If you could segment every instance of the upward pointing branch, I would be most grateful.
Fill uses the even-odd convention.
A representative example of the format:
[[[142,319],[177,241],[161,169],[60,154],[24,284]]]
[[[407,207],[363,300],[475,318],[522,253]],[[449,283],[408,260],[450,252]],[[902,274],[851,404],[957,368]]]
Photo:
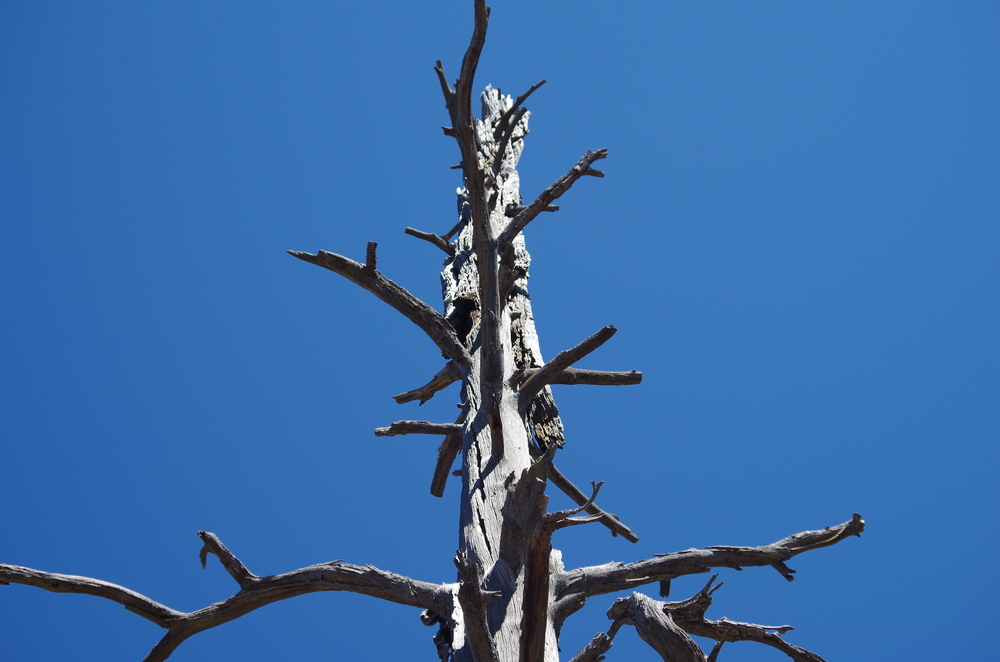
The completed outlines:
[[[522,407],[527,407],[536,394],[546,385],[550,383],[562,372],[576,362],[602,345],[616,333],[617,329],[613,326],[607,326],[575,346],[560,353],[536,372],[523,383],[518,396]]]
[[[321,250],[316,255],[297,251],[287,251],[290,255],[325,268],[341,275],[367,290],[400,312],[424,331],[435,343],[445,355],[461,367],[467,369],[471,366],[471,358],[451,324],[434,309],[391,280],[386,278],[375,267],[375,257],[374,250],[370,245],[366,261],[369,265],[363,265],[348,258]]]
[[[540,213],[552,202],[563,194],[581,177],[585,175],[604,177],[603,173],[591,168],[591,164],[597,160],[607,158],[609,152],[605,147],[596,151],[588,151],[568,173],[557,180],[544,191],[527,207],[513,218],[499,238],[499,243],[502,251],[508,251],[515,236],[519,233]]]

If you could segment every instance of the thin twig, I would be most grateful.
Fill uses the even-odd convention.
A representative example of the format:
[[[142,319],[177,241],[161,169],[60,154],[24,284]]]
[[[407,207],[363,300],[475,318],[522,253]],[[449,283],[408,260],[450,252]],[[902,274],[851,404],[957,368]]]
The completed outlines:
[[[588,513],[599,517],[599,521],[610,530],[613,536],[620,536],[632,543],[638,542],[639,538],[630,528],[625,525],[614,515],[603,510],[594,503],[585,508]],[[579,505],[583,505],[588,501],[588,497],[553,465],[549,470],[548,479],[558,488],[572,500]]]
[[[504,131],[493,161],[492,169],[494,174],[500,173],[505,152],[517,125],[527,112],[527,108],[520,108],[517,112],[510,127]]]
[[[593,505],[600,490],[604,483],[591,481],[592,493],[586,502],[573,509],[569,509],[546,514],[544,521],[544,526],[553,528],[553,530],[574,524],[588,523],[592,521],[597,521],[597,517],[586,518],[588,521],[576,520],[570,519]]]
[[[494,130],[494,139],[499,141],[507,130],[509,126],[516,126],[517,120],[511,121],[512,117],[532,93],[546,83],[545,78],[539,82],[531,86],[528,91],[516,98],[512,105],[503,113]]]

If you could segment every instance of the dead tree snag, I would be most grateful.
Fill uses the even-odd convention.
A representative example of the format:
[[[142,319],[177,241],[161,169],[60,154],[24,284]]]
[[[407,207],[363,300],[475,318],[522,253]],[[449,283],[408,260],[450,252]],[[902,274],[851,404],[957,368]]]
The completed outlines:
[[[607,326],[546,362],[542,359],[527,286],[530,261],[523,232],[541,213],[558,211],[554,202],[585,176],[604,177],[593,165],[609,155],[606,149],[587,151],[569,171],[525,205],[517,170],[531,115],[523,104],[544,80],[514,100],[488,85],[482,95],[482,118],[474,117],[472,103],[475,72],[486,38],[490,10],[483,0],[475,0],[473,36],[453,85],[440,61],[435,67],[451,122],[443,132],[457,141],[461,157],[462,185],[458,192],[459,223],[444,235],[406,227],[406,233],[435,245],[447,255],[443,277],[443,314],[382,274],[377,265],[376,243],[369,241],[363,263],[327,251],[289,253],[347,278],[390,305],[423,330],[443,354],[446,364],[425,385],[394,397],[398,403],[425,402],[452,383],[461,382],[461,411],[454,423],[405,420],[374,430],[377,436],[416,434],[444,436],[432,477],[431,494],[442,496],[456,458],[461,454],[461,503],[455,581],[422,582],[381,570],[332,561],[269,577],[255,576],[213,533],[200,532],[202,566],[210,553],[217,557],[239,588],[230,598],[191,613],[179,612],[123,587],[93,579],[49,573],[11,565],[0,565],[0,583],[21,583],[56,592],[84,593],[114,601],[167,630],[145,659],[149,662],[166,659],[187,637],[237,618],[272,602],[318,591],[352,591],[422,609],[421,622],[440,627],[434,641],[440,659],[458,662],[556,662],[561,624],[593,597],[657,583],[665,596],[671,579],[723,567],[771,566],[790,582],[794,572],[786,563],[794,556],[862,533],[865,524],[858,515],[838,526],[800,533],[763,547],[713,547],[687,550],[632,563],[616,563],[566,570],[552,540],[558,529],[595,522],[633,543],[639,539],[629,528],[597,505],[601,482],[586,495],[555,467],[555,457],[566,443],[551,384],[629,385],[641,382],[641,373],[587,370],[573,366],[613,337],[616,327]],[[679,602],[662,602],[639,593],[613,601],[607,615],[613,624],[571,659],[578,662],[602,660],[622,625],[630,625],[665,661],[717,660],[724,642],[754,641],[774,647],[797,661],[818,662],[821,657],[783,641],[790,626],[769,626],[704,618],[715,590],[714,577],[697,595]],[[551,482],[579,507],[550,513],[546,491]],[[718,641],[707,656],[690,635]]]

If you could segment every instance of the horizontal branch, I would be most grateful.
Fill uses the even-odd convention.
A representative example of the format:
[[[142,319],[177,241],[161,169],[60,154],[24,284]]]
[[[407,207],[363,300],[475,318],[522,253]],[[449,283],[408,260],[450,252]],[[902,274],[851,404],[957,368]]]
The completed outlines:
[[[547,384],[574,385],[606,385],[610,386],[625,385],[636,385],[642,382],[642,373],[636,370],[626,371],[600,371],[571,368],[567,368],[550,380]],[[531,368],[523,371],[520,378],[525,381],[543,368]]]
[[[794,572],[784,562],[801,553],[838,543],[850,536],[860,536],[864,529],[864,521],[856,513],[851,520],[838,526],[796,534],[769,545],[758,547],[711,547],[704,549],[691,549],[629,564],[616,563],[580,568],[562,573],[557,582],[557,598],[576,591],[589,596],[609,593],[687,575],[707,572],[714,568],[724,567],[738,569],[757,566],[773,566],[788,580],[792,581]]]
[[[505,215],[508,217],[514,217],[528,208],[527,206],[518,205],[511,203],[505,209]],[[540,211],[551,212],[559,211],[560,207],[557,205],[548,205]]]
[[[499,248],[504,252],[510,250],[513,239],[542,211],[555,200],[565,193],[580,177],[585,175],[598,174],[590,166],[593,162],[608,157],[608,150],[604,148],[595,151],[588,151],[571,169],[568,173],[557,180],[544,191],[529,205],[509,222],[508,226],[499,237]]]
[[[461,434],[462,430],[462,426],[456,423],[433,423],[426,421],[416,421],[407,420],[394,422],[389,427],[375,428],[375,436],[380,437],[385,437],[412,434],[447,435]]]
[[[413,390],[393,396],[393,398],[397,404],[401,404],[413,401],[418,399],[420,405],[431,399],[436,392],[442,390],[461,378],[461,371],[453,361],[449,361],[442,370],[435,374],[433,378],[425,385]]]
[[[0,584],[14,583],[38,587],[49,591],[85,594],[108,599],[168,630],[164,637],[145,658],[143,662],[162,662],[190,636],[233,620],[271,603],[305,594],[324,591],[346,591],[359,593],[400,604],[426,609],[439,614],[451,612],[451,591],[449,585],[438,585],[414,580],[369,566],[360,566],[334,562],[310,566],[287,573],[263,578],[237,572],[233,575],[241,585],[241,590],[230,598],[194,612],[187,613],[174,610],[132,591],[110,583],[90,578],[49,573],[17,566],[0,564]],[[202,532],[200,536],[213,553],[223,550],[224,563],[232,575],[232,567],[246,568],[221,543],[214,534]]]
[[[545,386],[551,383],[553,379],[577,361],[595,350],[602,345],[616,333],[617,329],[613,326],[606,326],[574,347],[561,352],[534,373],[521,385],[519,393],[519,403],[522,408],[526,408],[537,393]]]
[[[342,256],[321,250],[315,255],[297,251],[287,251],[290,255],[325,268],[344,277],[372,293],[404,315],[419,327],[430,337],[446,356],[456,362],[461,368],[468,368],[471,364],[471,357],[448,321],[434,309],[391,280],[384,277],[377,269],[371,268]]]

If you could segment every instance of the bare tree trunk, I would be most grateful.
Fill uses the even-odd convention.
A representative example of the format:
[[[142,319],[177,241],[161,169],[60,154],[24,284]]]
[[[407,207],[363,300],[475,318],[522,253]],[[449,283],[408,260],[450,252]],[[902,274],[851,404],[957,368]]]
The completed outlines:
[[[187,638],[273,602],[316,591],[353,591],[423,609],[422,622],[440,627],[434,641],[439,657],[446,662],[558,662],[558,636],[562,623],[593,597],[656,583],[665,596],[673,578],[721,567],[771,566],[790,582],[793,572],[785,562],[799,553],[830,545],[862,532],[865,524],[858,515],[838,526],[800,533],[763,547],[714,547],[688,550],[628,564],[614,563],[566,571],[551,539],[557,529],[598,522],[632,543],[639,539],[628,527],[596,505],[599,483],[586,495],[552,464],[565,439],[550,384],[639,384],[640,373],[579,370],[573,365],[613,337],[616,328],[607,326],[546,362],[542,360],[527,287],[530,260],[522,232],[538,215],[559,210],[553,203],[583,176],[604,177],[592,164],[607,157],[607,149],[586,152],[572,168],[528,204],[523,204],[517,171],[530,116],[522,104],[544,81],[514,100],[489,86],[482,95],[482,118],[472,116],[472,87],[490,13],[483,0],[475,0],[475,30],[453,89],[439,61],[436,69],[452,124],[443,131],[460,146],[463,186],[458,192],[459,223],[444,236],[409,228],[405,232],[434,244],[449,256],[442,274],[444,315],[380,273],[374,241],[368,244],[364,264],[327,251],[289,253],[337,273],[376,295],[421,328],[441,351],[448,363],[425,385],[394,397],[397,402],[425,401],[457,381],[461,381],[461,412],[456,422],[399,421],[375,431],[376,435],[422,434],[445,435],[431,482],[431,493],[441,497],[459,452],[462,456],[457,581],[435,585],[372,568],[333,561],[270,577],[257,577],[212,533],[202,532],[202,566],[211,552],[240,586],[234,596],[193,613],[179,612],[127,589],[98,580],[49,573],[11,565],[0,565],[0,583],[19,582],[52,591],[84,593],[113,600],[168,631],[145,659],[149,662],[164,660]],[[785,642],[780,635],[791,629],[704,618],[714,589],[711,582],[686,601],[666,603],[638,593],[614,602],[607,613],[612,625],[573,658],[573,662],[600,662],[622,625],[630,624],[663,659],[681,662],[716,659],[723,642],[749,640],[767,644],[802,662],[823,662],[821,657]],[[550,513],[546,491],[550,483],[565,492],[579,507]],[[693,640],[692,634],[719,641],[707,657]]]

